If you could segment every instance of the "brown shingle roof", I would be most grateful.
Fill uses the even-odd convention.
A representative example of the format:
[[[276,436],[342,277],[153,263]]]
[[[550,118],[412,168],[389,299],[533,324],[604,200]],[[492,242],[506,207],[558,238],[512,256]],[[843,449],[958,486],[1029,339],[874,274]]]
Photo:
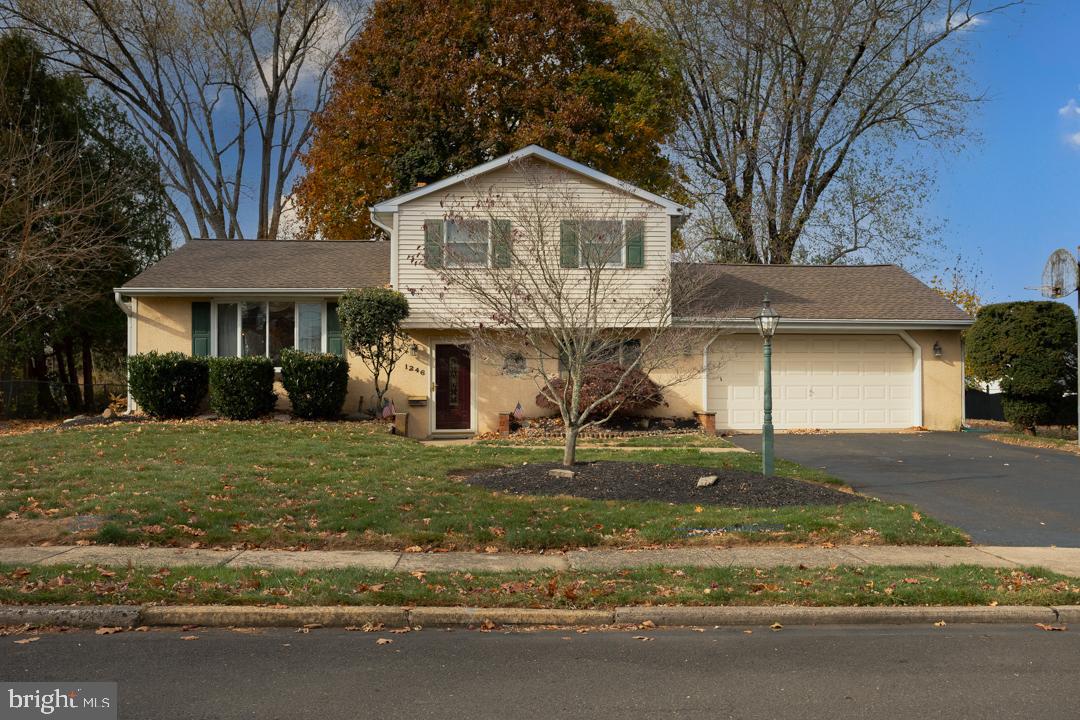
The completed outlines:
[[[676,310],[679,317],[705,317],[750,318],[756,314],[766,293],[782,317],[811,320],[971,321],[970,317],[942,296],[902,269],[893,265],[848,266],[740,265],[680,263],[672,267],[692,289],[693,300]]]
[[[380,286],[389,283],[390,242],[360,241],[282,241],[192,240],[126,283],[122,288],[133,290],[159,288],[184,290],[207,289],[268,289],[279,290],[302,289],[344,289]]]

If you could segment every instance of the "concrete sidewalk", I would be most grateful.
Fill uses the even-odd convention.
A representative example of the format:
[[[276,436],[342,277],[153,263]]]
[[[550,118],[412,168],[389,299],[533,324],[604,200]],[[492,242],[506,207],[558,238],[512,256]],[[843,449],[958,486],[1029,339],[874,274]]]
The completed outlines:
[[[831,547],[755,546],[728,548],[683,548],[640,550],[589,550],[535,554],[449,552],[445,553],[407,553],[391,551],[303,551],[148,548],[104,546],[48,546],[0,547],[0,563],[25,566],[36,565],[87,564],[154,567],[191,565],[233,567],[252,567],[300,570],[359,568],[404,572],[547,570],[610,570],[646,566],[749,567],[860,565],[931,565],[936,566],[975,565],[989,567],[1040,566],[1059,573],[1080,577],[1080,548],[1036,547],[1004,547],[852,546]]]

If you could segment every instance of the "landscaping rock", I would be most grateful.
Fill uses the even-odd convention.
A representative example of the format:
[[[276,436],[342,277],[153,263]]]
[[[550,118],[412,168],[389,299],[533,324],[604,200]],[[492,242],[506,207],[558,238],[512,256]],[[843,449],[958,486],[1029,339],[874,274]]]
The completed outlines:
[[[707,476],[703,476],[698,479],[696,485],[698,488],[713,486],[716,482],[719,476],[713,475],[709,475]]]
[[[114,410],[110,407],[108,407],[101,413],[101,417],[105,419],[109,419],[113,418],[116,414]]]
[[[553,468],[548,471],[548,475],[558,478],[573,479],[576,475],[575,471],[563,468]]]

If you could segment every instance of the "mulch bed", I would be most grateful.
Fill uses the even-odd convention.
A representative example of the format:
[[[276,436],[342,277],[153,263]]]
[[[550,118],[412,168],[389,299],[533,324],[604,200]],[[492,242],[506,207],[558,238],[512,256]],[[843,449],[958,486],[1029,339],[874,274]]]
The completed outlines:
[[[533,463],[477,472],[465,479],[470,484],[505,493],[528,495],[566,495],[599,500],[658,501],[673,503],[704,504],[738,507],[765,507],[842,504],[858,500],[856,496],[814,483],[783,477],[766,477],[751,472],[729,469],[715,469],[699,466],[606,461],[576,464],[574,478],[555,477],[548,474],[549,469],[562,467],[557,463]],[[698,488],[696,484],[700,477],[714,474],[718,478],[712,486]]]

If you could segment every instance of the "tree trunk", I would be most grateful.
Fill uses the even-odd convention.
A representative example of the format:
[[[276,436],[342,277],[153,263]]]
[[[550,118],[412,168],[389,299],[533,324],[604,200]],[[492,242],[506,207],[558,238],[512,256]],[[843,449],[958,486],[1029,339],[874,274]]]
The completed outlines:
[[[567,425],[565,431],[565,438],[564,453],[562,465],[567,467],[571,467],[575,464],[576,448],[578,438],[579,428],[575,426]]]
[[[89,333],[84,332],[81,336],[82,370],[83,380],[83,403],[85,410],[90,411],[94,410],[95,404],[93,377],[92,340]]]
[[[69,408],[73,412],[78,412],[82,406],[82,398],[79,390],[77,373],[75,365],[74,348],[74,342],[69,335],[62,343],[62,352],[57,351],[58,365],[64,385],[65,394]]]
[[[39,338],[35,343],[35,347],[29,362],[28,374],[35,382],[37,393],[37,410],[39,415],[55,415],[60,411],[50,391],[47,360],[42,342]]]

